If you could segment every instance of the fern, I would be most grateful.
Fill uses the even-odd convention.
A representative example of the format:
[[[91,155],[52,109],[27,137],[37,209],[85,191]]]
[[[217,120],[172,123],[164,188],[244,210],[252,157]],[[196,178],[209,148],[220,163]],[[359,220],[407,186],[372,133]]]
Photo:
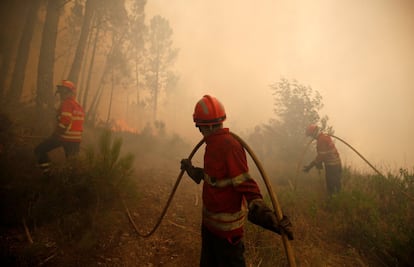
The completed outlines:
[[[95,156],[94,152],[92,151],[87,152],[88,160],[91,165],[91,169],[93,169],[95,174],[104,180],[109,182],[110,184],[118,186],[124,178],[125,178],[133,174],[133,164],[135,157],[130,153],[121,156],[122,145],[123,143],[122,138],[114,137],[110,130],[104,130],[100,137],[98,144],[99,155]]]

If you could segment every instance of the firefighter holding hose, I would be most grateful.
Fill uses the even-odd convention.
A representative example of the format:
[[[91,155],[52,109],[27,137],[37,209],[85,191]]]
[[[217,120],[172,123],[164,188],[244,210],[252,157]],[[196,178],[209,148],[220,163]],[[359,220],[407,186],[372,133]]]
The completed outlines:
[[[214,96],[205,95],[196,104],[193,117],[196,126],[203,136],[206,143],[203,168],[193,166],[190,159],[181,159],[181,167],[198,185],[203,180],[203,191],[202,196],[203,202],[201,235],[202,239],[200,266],[245,266],[243,235],[246,215],[249,221],[273,232],[286,235],[289,239],[293,241],[292,225],[289,219],[285,215],[279,222],[274,212],[265,203],[257,183],[250,175],[245,152],[242,145],[232,136],[228,128],[223,128],[223,122],[226,118],[225,108]]]
[[[303,171],[307,173],[314,167],[317,167],[318,169],[322,169],[324,164],[325,170],[325,177],[328,194],[331,196],[337,193],[341,190],[341,181],[342,169],[341,160],[338,152],[335,145],[330,136],[320,131],[319,126],[311,124],[307,127],[305,132],[306,136],[313,138],[317,141],[316,145],[317,155],[314,160],[307,165],[303,167]]]

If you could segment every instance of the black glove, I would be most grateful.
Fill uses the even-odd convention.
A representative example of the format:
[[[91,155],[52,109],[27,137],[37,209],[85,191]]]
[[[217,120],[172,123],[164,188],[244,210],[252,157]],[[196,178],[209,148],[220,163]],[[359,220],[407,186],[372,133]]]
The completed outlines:
[[[315,167],[319,170],[322,170],[323,169],[323,165],[322,162],[317,162],[319,163],[315,163]]]
[[[276,216],[273,212],[274,218],[275,219],[273,219],[276,226],[275,227],[279,228],[279,231],[283,233],[287,236],[289,240],[294,240],[292,228],[292,224],[289,218],[285,215],[284,214],[282,218],[278,223],[277,220]]]
[[[51,136],[54,138],[58,138],[66,132],[66,129],[58,126],[56,126],[54,131]]]
[[[303,170],[303,172],[307,173],[315,166],[315,162],[313,161],[308,165],[304,166],[302,170]]]
[[[313,166],[307,165],[303,167],[302,171],[306,173],[307,173],[311,170]]]
[[[255,199],[249,203],[249,207],[248,220],[251,222],[264,228],[279,234],[285,233],[289,240],[293,240],[293,233],[291,229],[292,224],[288,218],[285,215],[279,223],[274,212],[268,207],[266,205],[262,199]]]
[[[204,173],[202,168],[194,167],[192,164],[190,159],[182,159],[181,162],[181,170],[187,171],[186,172],[190,178],[191,178],[198,184],[200,183],[204,176]]]

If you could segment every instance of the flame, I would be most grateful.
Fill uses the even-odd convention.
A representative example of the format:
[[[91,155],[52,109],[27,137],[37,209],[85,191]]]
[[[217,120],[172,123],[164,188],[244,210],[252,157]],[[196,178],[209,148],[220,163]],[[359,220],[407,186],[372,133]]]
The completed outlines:
[[[124,119],[118,119],[113,121],[111,129],[114,131],[123,132],[125,132],[138,133],[138,129],[130,126],[128,124]]]

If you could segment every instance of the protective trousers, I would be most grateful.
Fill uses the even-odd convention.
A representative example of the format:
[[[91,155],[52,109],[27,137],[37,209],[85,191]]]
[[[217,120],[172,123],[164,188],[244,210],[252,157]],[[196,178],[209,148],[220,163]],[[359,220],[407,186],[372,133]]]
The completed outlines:
[[[34,151],[37,157],[39,166],[43,169],[46,170],[48,169],[50,164],[50,160],[47,153],[50,151],[59,147],[63,147],[65,154],[66,158],[73,156],[79,153],[80,146],[80,142],[67,142],[61,141],[58,137],[52,136],[42,142],[36,147]]]
[[[341,165],[335,165],[331,166],[327,165],[329,166],[325,166],[325,171],[327,190],[330,196],[331,195],[338,193],[341,189],[341,183],[342,169]]]
[[[209,231],[206,227],[202,226],[202,246],[200,263],[200,267],[245,267],[244,250],[245,250],[243,240],[240,238],[234,238],[230,240],[218,237]]]

